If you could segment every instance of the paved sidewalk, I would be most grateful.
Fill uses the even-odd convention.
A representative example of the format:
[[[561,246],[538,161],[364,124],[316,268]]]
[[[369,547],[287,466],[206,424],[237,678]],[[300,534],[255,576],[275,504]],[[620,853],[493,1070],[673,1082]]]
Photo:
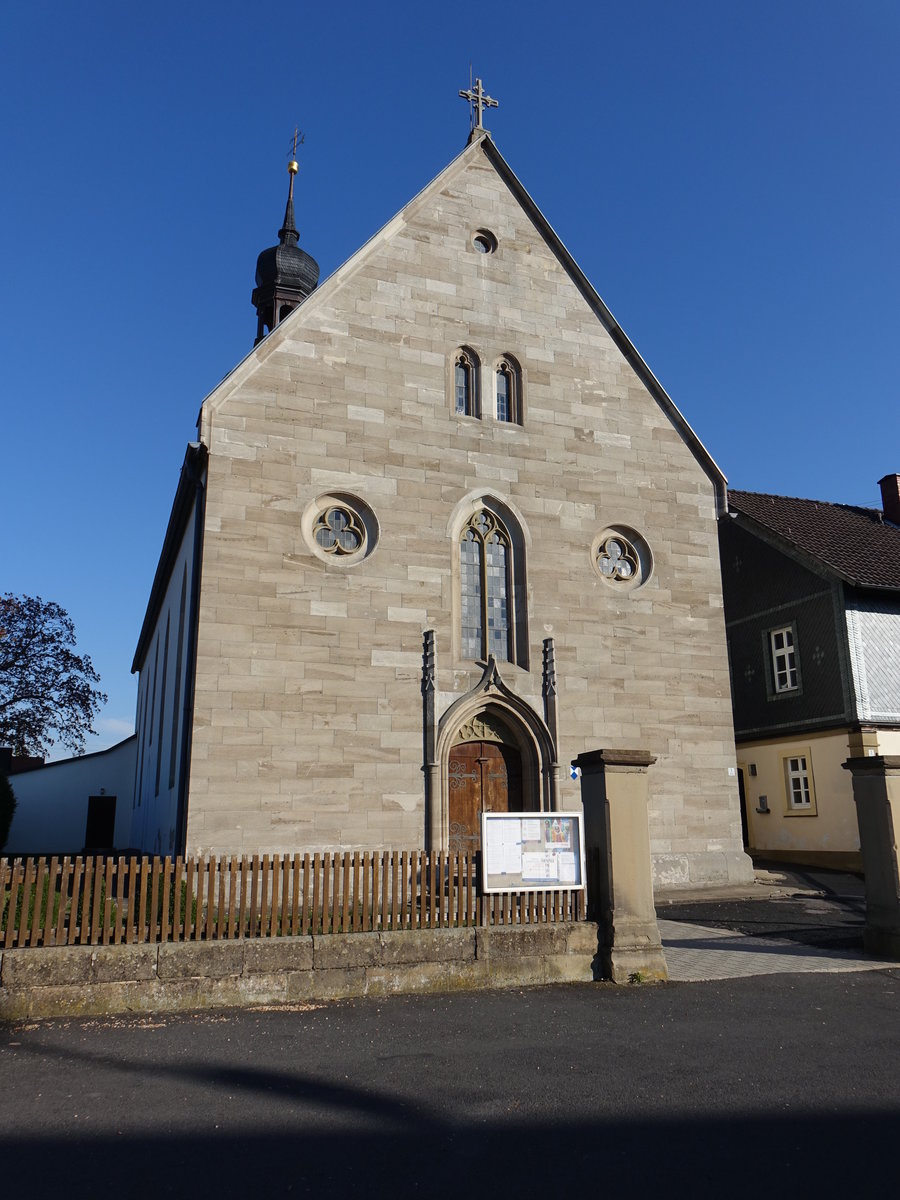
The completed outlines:
[[[771,974],[807,972],[848,972],[897,967],[898,963],[874,958],[864,952],[865,892],[863,879],[850,873],[759,862],[753,883],[743,888],[670,892],[657,895],[657,915],[670,978],[676,981],[720,980]]]
[[[670,980],[684,982],[728,979],[779,973],[818,972],[848,972],[897,967],[898,963],[870,957],[853,950],[825,949],[778,938],[760,938],[729,930],[662,919],[658,920]]]

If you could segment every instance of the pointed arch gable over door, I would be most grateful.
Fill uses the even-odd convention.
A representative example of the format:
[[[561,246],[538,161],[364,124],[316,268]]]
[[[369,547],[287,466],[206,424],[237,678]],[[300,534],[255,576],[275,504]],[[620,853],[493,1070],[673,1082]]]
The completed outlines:
[[[490,658],[478,685],[448,708],[439,721],[436,751],[440,777],[440,803],[434,806],[430,831],[432,848],[465,849],[461,839],[476,838],[466,844],[471,850],[480,847],[480,812],[485,811],[554,811],[557,803],[557,773],[556,750],[549,730],[539,715],[501,681],[495,662]]]

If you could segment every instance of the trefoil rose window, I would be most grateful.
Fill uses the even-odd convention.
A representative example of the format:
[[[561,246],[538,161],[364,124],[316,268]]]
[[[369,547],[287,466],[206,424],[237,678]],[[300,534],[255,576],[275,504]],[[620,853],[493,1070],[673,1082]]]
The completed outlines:
[[[353,512],[348,508],[341,506],[333,506],[324,512],[315,526],[314,535],[317,544],[327,553],[339,556],[355,553],[363,546],[365,534]]]
[[[301,520],[301,530],[308,546],[319,559],[339,567],[351,567],[368,557],[375,550],[379,535],[378,521],[372,509],[358,497],[343,493],[335,492],[321,495],[307,505]]]
[[[594,541],[592,557],[594,567],[602,580],[617,590],[626,591],[641,586],[650,576],[652,568],[652,556],[646,541],[635,531],[622,526],[613,526],[604,530]]]

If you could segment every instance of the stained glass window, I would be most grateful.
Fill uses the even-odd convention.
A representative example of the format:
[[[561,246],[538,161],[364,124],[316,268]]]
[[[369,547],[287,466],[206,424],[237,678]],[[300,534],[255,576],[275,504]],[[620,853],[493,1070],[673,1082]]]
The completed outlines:
[[[601,573],[605,578],[615,581],[631,581],[639,572],[639,560],[636,550],[623,536],[605,538],[598,550],[597,562]]]
[[[476,392],[476,364],[472,355],[465,351],[458,351],[454,369],[455,412],[460,415],[478,416],[478,410]]]
[[[510,657],[511,629],[510,624],[510,563],[508,535],[493,514],[481,511],[472,518],[463,534],[460,545],[460,564],[462,657],[481,660],[491,654],[499,661],[508,661]]]
[[[358,550],[363,544],[363,532],[353,513],[347,508],[334,506],[328,509],[321,516],[314,529],[315,541],[326,552],[338,555],[351,554]]]
[[[507,660],[509,656],[508,579],[507,564],[507,546],[499,534],[495,532],[489,537],[487,544],[487,613],[488,653],[493,655],[498,660]]]
[[[520,423],[520,375],[517,367],[512,359],[503,359],[498,365],[495,375],[496,403],[496,419],[501,422]]]
[[[506,422],[510,420],[510,380],[507,372],[500,370],[497,374],[496,385],[497,383],[497,420]]]
[[[484,621],[482,602],[482,541],[472,529],[467,529],[461,543],[462,636],[462,657],[470,659],[479,659],[482,655]]]

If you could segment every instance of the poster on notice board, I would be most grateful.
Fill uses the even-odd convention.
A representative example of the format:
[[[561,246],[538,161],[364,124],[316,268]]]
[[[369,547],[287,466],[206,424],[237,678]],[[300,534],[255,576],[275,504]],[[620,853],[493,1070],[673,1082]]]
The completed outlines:
[[[581,813],[537,813],[533,812],[503,813],[483,812],[482,817],[482,883],[484,892],[539,890],[579,890],[585,887],[583,820]]]

